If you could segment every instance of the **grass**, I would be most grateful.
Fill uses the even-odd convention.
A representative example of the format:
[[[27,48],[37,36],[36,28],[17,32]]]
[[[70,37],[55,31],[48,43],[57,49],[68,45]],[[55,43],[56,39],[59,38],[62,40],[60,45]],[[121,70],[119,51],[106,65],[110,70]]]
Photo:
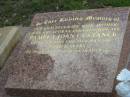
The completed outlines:
[[[86,9],[91,8],[99,8],[106,7],[110,6],[115,7],[130,6],[130,0],[87,0],[89,1],[85,0],[0,0],[0,27],[4,26],[21,25],[26,26],[30,25],[30,24],[32,17],[35,13],[44,12],[55,11],[72,10]]]

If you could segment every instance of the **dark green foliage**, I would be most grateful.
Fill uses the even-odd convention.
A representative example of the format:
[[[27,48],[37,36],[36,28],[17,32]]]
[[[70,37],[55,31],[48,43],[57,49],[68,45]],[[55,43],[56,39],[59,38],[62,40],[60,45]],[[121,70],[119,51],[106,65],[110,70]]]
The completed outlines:
[[[98,3],[106,6],[112,6],[117,7],[130,6],[130,0],[99,0]]]
[[[130,6],[130,0],[0,0],[0,27],[4,26],[19,25],[29,25],[33,15],[36,13],[43,12],[57,11],[70,10],[75,10],[91,8],[97,8],[109,6],[117,7],[122,6]]]
[[[101,8],[110,6],[113,7],[121,7],[130,6],[130,0],[88,0],[89,4],[89,8]]]
[[[29,25],[32,17],[35,13],[44,12],[54,11],[71,10],[82,9],[87,8],[87,2],[84,2],[87,0],[0,0],[0,26],[4,26],[17,25]]]

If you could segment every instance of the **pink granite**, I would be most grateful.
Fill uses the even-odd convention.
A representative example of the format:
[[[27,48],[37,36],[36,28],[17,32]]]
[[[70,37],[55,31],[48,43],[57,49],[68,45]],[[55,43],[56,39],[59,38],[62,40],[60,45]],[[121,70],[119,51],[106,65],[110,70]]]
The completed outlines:
[[[32,45],[30,40],[28,34],[26,36],[18,45],[10,58],[7,63],[12,63],[13,67],[13,69],[11,72],[5,87],[8,94],[12,96],[18,96],[22,95],[27,97],[30,96],[34,95],[39,97],[64,96],[70,96],[68,97],[79,95],[77,96],[96,97],[108,97],[112,96],[114,81],[116,74],[120,57],[121,50],[123,42],[123,39],[126,31],[127,23],[129,12],[129,8],[111,8],[107,9],[100,9],[86,10],[74,11],[60,12],[56,12],[44,13],[36,14],[32,22],[32,26],[34,27],[34,32],[36,29],[36,24],[38,23],[43,25],[39,25],[44,28],[46,25],[43,24],[44,21],[48,19],[49,20],[53,20],[54,19],[59,20],[59,18],[68,17],[78,16],[82,17],[89,16],[96,16],[119,17],[120,29],[120,31],[116,34],[120,37],[117,37],[107,45],[103,44],[103,42],[100,42],[100,44],[93,44],[88,46],[91,47],[95,47],[99,48],[101,47],[105,48],[109,48],[111,49],[109,53],[97,52],[88,52],[90,53],[82,52],[78,52],[66,53],[62,47],[59,51],[55,51],[54,53],[48,52],[43,53],[39,54],[37,52],[33,52],[34,50],[38,50],[45,49],[47,43],[49,42],[44,41],[43,40],[42,45],[36,44],[37,45]],[[80,22],[72,21],[74,22],[58,23],[60,22],[56,23],[50,25],[70,25],[77,24],[80,26],[86,23],[85,21]],[[101,21],[93,21],[94,25],[95,25]],[[26,53],[27,49],[31,51],[31,53]],[[61,44],[63,45],[67,44],[66,42],[65,44]],[[33,32],[28,32],[31,33]],[[66,40],[61,40],[64,41]]]

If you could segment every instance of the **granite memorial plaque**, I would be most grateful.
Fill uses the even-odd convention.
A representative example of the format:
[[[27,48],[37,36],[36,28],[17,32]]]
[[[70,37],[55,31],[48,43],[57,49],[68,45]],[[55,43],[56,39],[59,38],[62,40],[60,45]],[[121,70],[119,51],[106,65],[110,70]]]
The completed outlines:
[[[28,32],[22,41],[18,45],[9,59],[7,63],[13,63],[13,71],[11,71],[10,75],[6,84],[5,88],[8,94],[12,96],[21,96],[30,97],[34,96],[41,97],[77,97],[112,97],[112,93],[114,84],[114,81],[116,74],[120,57],[123,41],[127,26],[127,22],[129,14],[129,8],[109,8],[107,9],[101,9],[83,10],[73,11],[53,12],[36,14],[33,19],[32,24],[34,28],[32,32]]]
[[[3,65],[6,60],[12,49],[15,45],[17,42],[19,38],[19,32],[18,31],[19,27],[14,26],[16,27],[12,26],[10,27],[8,27],[0,28],[0,67],[1,69]]]

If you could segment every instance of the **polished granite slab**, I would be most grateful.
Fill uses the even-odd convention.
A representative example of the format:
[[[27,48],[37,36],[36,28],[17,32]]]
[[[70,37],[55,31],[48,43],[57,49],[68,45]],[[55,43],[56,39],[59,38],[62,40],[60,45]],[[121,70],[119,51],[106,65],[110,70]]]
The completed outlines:
[[[13,65],[12,70],[9,77],[7,82],[5,88],[8,94],[12,96],[21,96],[30,97],[34,96],[43,97],[59,96],[63,97],[66,96],[73,97],[71,96],[102,97],[112,97],[113,89],[114,85],[114,81],[120,60],[120,56],[123,43],[124,36],[127,28],[127,24],[129,13],[129,8],[109,8],[105,9],[81,10],[77,11],[55,12],[36,14],[32,22],[32,26],[34,27],[33,31],[27,33],[23,40],[18,44],[13,53],[9,59],[7,63]],[[71,45],[76,44],[73,46]]]

